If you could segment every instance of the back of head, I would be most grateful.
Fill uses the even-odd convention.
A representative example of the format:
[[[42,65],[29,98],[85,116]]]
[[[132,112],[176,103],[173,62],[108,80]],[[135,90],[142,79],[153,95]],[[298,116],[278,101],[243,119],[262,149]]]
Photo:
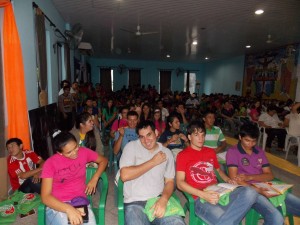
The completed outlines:
[[[257,139],[259,136],[259,129],[256,124],[250,123],[245,123],[247,124],[243,124],[240,128],[239,136],[244,137],[249,136],[250,138]]]

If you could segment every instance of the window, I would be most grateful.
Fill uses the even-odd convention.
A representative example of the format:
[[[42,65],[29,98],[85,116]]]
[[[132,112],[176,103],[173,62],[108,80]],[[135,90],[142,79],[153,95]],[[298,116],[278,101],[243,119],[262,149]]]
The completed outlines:
[[[192,93],[195,93],[196,89],[196,73],[192,73],[186,72],[184,75],[184,92],[190,91],[188,92]]]
[[[114,80],[113,73],[113,69],[111,69],[111,88],[113,92],[114,90]]]

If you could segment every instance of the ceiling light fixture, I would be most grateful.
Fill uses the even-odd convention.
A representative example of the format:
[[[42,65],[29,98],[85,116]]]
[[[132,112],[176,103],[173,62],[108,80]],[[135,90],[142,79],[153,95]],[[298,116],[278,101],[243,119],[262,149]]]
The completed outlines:
[[[197,45],[199,43],[197,41],[193,41],[192,43],[193,45]]]
[[[251,48],[251,45],[247,45],[244,47],[248,48]]]
[[[168,58],[172,57],[168,54],[165,56]]]
[[[256,10],[255,13],[256,15],[260,15],[264,13],[264,10],[260,9]]]
[[[209,57],[205,57],[205,60],[209,60]]]

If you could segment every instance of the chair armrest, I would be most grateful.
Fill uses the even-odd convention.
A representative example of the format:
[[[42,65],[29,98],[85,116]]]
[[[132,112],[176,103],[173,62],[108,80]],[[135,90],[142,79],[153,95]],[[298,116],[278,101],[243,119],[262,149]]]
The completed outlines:
[[[185,204],[185,212],[188,209],[190,211],[190,215],[194,215],[195,212],[194,207],[195,201],[191,194],[187,193],[188,192],[183,192],[184,195],[187,200],[187,202]]]
[[[43,225],[47,224],[45,222],[46,206],[42,203],[41,202],[38,208],[38,225]]]
[[[221,177],[217,170],[215,168],[214,171],[217,178],[217,181],[220,183],[226,183]]]
[[[118,205],[117,203],[118,211],[118,225],[124,225],[125,221],[124,209],[124,205],[123,188],[123,183],[121,179],[119,177],[118,184]]]
[[[101,176],[102,181],[101,185],[101,189],[99,205],[99,209],[105,209],[107,197],[108,191],[108,178],[106,172],[103,172]]]

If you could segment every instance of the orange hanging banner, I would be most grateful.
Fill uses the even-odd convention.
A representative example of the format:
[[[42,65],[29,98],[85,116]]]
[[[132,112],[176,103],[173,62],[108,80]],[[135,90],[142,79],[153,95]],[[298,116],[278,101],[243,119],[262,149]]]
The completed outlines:
[[[24,69],[22,57],[22,53],[21,46],[18,33],[13,10],[12,5],[10,1],[0,0],[0,7],[4,7],[3,24],[3,57],[4,79],[6,94],[7,115],[8,121],[8,138],[17,137],[23,141],[23,145],[25,149],[30,149],[30,138],[28,116],[28,112],[27,108],[25,86],[24,73]]]

